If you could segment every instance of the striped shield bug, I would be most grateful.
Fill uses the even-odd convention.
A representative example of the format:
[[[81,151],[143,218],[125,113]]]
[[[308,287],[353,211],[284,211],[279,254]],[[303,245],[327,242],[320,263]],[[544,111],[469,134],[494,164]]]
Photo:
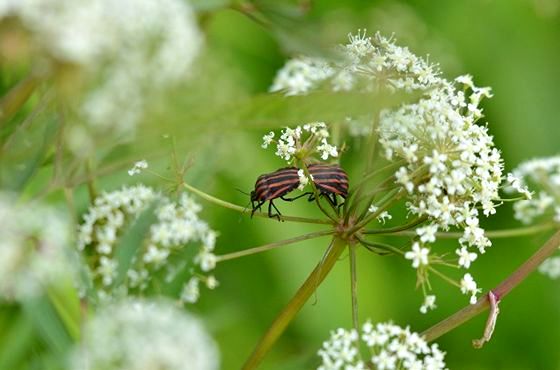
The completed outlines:
[[[258,177],[255,186],[255,188],[250,195],[252,206],[251,218],[255,212],[261,208],[263,204],[269,201],[268,210],[268,217],[277,217],[280,221],[280,213],[273,201],[278,198],[288,201],[292,201],[308,194],[306,193],[294,198],[286,198],[285,195],[297,188],[299,186],[300,182],[298,174],[298,168],[294,167],[286,167],[271,173],[265,174]],[[274,215],[272,213],[272,207],[278,213]]]
[[[345,199],[348,194],[348,177],[345,171],[337,164],[332,165],[326,164],[309,164],[308,170],[313,179],[315,186],[321,195],[325,196],[333,206],[337,206],[337,200],[336,196],[339,195]],[[310,200],[314,199],[312,196]]]

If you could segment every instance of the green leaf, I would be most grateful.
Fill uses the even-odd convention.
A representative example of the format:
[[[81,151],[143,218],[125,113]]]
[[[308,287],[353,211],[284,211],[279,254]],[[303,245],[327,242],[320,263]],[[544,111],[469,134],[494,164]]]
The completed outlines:
[[[47,346],[61,358],[62,358],[73,342],[71,337],[60,317],[51,303],[46,296],[40,296],[27,299],[22,304],[26,316],[37,330]]]
[[[16,318],[12,317],[13,323],[9,328],[3,332],[4,336],[0,350],[0,369],[12,369],[17,368],[17,364],[21,363],[22,360],[26,354],[30,352],[34,337],[33,325],[29,319],[22,315],[17,315]]]
[[[116,257],[118,264],[117,278],[116,278],[112,286],[117,287],[125,281],[127,272],[132,264],[134,258],[137,254],[148,234],[150,226],[156,221],[155,211],[158,201],[154,201],[146,210],[141,213],[134,223],[132,223],[121,238],[120,238],[115,250]]]

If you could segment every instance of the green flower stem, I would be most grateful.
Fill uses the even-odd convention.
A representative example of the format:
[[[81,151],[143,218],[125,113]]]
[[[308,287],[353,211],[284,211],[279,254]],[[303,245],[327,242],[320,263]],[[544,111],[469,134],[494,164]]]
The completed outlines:
[[[500,283],[496,288],[492,289],[492,293],[496,296],[496,300],[499,301],[508,294],[516,287],[546,259],[557,251],[560,241],[560,229],[536,252],[514,272]],[[485,295],[474,304],[464,308],[421,333],[427,341],[432,341],[436,339],[468,321],[472,318],[485,311],[490,307],[489,295]]]
[[[353,228],[349,230],[348,234],[352,234],[359,230],[381,214],[383,212],[390,207],[399,200],[400,196],[400,189],[395,189],[387,194],[380,202],[380,205],[377,211],[370,214],[356,224]]]
[[[276,318],[262,338],[261,338],[256,347],[243,366],[241,370],[255,370],[286,328],[331,270],[346,247],[348,242],[335,236],[324,257],[310,274],[294,296]]]
[[[325,230],[317,232],[310,233],[296,237],[275,242],[252,248],[217,256],[217,262],[220,262],[258,253],[266,251],[271,250],[278,247],[295,243],[300,241],[307,240],[333,234],[336,230]]]
[[[40,80],[36,75],[31,75],[21,81],[15,86],[5,95],[0,100],[0,127],[8,121],[25,103],[33,93],[39,84]]]
[[[557,222],[550,222],[542,224],[510,229],[486,231],[485,235],[489,238],[510,238],[531,235],[556,228],[560,226]],[[462,237],[464,233],[456,232],[439,232],[435,234],[437,238],[448,239],[454,239]],[[414,236],[416,235],[415,231],[410,231],[405,230],[401,231],[390,233],[382,233],[392,236]],[[376,229],[371,231],[377,231]]]
[[[242,213],[250,213],[251,210],[220,199],[214,197],[186,183],[182,183],[185,188],[206,200],[222,207],[230,209]],[[279,220],[286,221],[290,221],[304,223],[321,224],[325,224],[332,225],[333,221],[329,220],[317,219],[313,219],[300,217],[288,216],[281,215]],[[255,212],[254,216],[266,218],[269,218],[268,214],[263,212]]]
[[[351,289],[352,311],[352,316],[353,326],[355,330],[359,332],[358,302],[357,279],[357,273],[356,250],[356,245],[349,246],[350,258],[350,265]]]
[[[382,235],[386,234],[399,233],[402,231],[407,230],[416,226],[422,223],[427,220],[427,216],[422,216],[406,224],[390,228],[383,229],[379,229],[367,230],[363,231],[362,234],[373,234]],[[412,230],[412,232],[415,237],[416,232]]]
[[[346,221],[348,221],[348,217],[357,206],[357,203],[365,196],[362,196],[363,191],[363,187],[367,181],[380,173],[384,172],[388,169],[393,169],[393,167],[400,167],[405,161],[401,161],[396,163],[392,163],[381,168],[375,171],[369,173],[364,176],[357,184],[350,188],[349,195],[344,204],[343,210],[346,215]],[[375,195],[379,189],[383,188],[382,184],[384,184],[386,180],[380,184],[371,192],[366,195],[368,196]],[[395,175],[392,175],[388,178],[393,179]]]

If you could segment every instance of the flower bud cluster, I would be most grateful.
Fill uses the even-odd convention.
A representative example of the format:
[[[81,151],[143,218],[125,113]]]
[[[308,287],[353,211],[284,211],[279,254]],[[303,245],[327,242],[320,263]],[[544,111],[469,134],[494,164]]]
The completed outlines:
[[[278,139],[274,139],[275,133],[271,132],[263,137],[263,141],[262,148],[266,148],[273,143],[276,145],[276,155],[290,163],[296,158],[302,160],[312,157],[315,153],[319,154],[322,160],[326,160],[330,157],[336,158],[339,154],[338,148],[327,141],[330,135],[327,126],[324,122],[314,122],[298,126],[294,129],[288,127],[282,130]]]
[[[184,302],[195,303],[199,296],[199,283],[203,282],[211,289],[217,286],[215,277],[203,275],[215,268],[216,257],[213,253],[217,234],[198,215],[202,207],[184,192],[176,203],[143,184],[108,193],[104,193],[95,200],[94,204],[84,216],[84,221],[79,229],[78,249],[84,253],[91,274],[102,298],[108,295],[113,295],[121,292],[113,290],[118,269],[117,247],[120,238],[125,230],[144,211],[152,204],[156,204],[155,213],[157,221],[150,226],[149,233],[139,249],[127,272],[124,287],[125,292],[140,292],[148,289],[154,273],[164,269],[166,274],[165,281],[170,282],[182,269],[190,269],[191,279],[185,284],[181,298]],[[194,257],[190,262],[173,256],[182,255],[189,250]]]

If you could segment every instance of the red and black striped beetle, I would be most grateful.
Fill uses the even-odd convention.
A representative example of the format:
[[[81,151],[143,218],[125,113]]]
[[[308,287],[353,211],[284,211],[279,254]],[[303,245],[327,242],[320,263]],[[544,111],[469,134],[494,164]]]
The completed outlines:
[[[268,217],[276,217],[280,220],[280,212],[272,201],[278,198],[287,201],[292,201],[300,198],[309,195],[308,201],[313,201],[315,198],[313,192],[308,192],[300,195],[294,198],[287,198],[284,196],[299,186],[300,182],[298,174],[299,169],[295,167],[286,167],[273,172],[259,176],[255,185],[255,189],[250,194],[252,206],[251,218],[260,207],[269,200],[268,213]],[[337,194],[345,199],[348,194],[348,178],[346,173],[339,165],[317,164],[312,164],[308,166],[309,173],[313,176],[313,181],[320,195],[324,195],[333,206],[337,206]],[[277,214],[272,215],[272,207],[276,210]]]
[[[326,164],[309,164],[308,170],[313,179],[315,186],[319,192],[319,194],[325,196],[333,206],[337,206],[337,200],[336,196],[339,195],[346,200],[348,193],[348,177],[345,171],[337,164],[332,165]],[[315,200],[312,195],[309,200]]]
[[[271,173],[261,175],[257,179],[254,190],[250,194],[252,206],[251,218],[255,212],[261,208],[263,204],[269,201],[268,212],[268,217],[277,217],[280,221],[280,213],[276,206],[274,205],[273,200],[279,198],[288,201],[292,201],[308,194],[306,193],[294,198],[285,198],[284,196],[298,187],[300,183],[298,173],[298,168],[294,167],[286,167]],[[272,214],[272,208],[276,209],[277,215]]]

